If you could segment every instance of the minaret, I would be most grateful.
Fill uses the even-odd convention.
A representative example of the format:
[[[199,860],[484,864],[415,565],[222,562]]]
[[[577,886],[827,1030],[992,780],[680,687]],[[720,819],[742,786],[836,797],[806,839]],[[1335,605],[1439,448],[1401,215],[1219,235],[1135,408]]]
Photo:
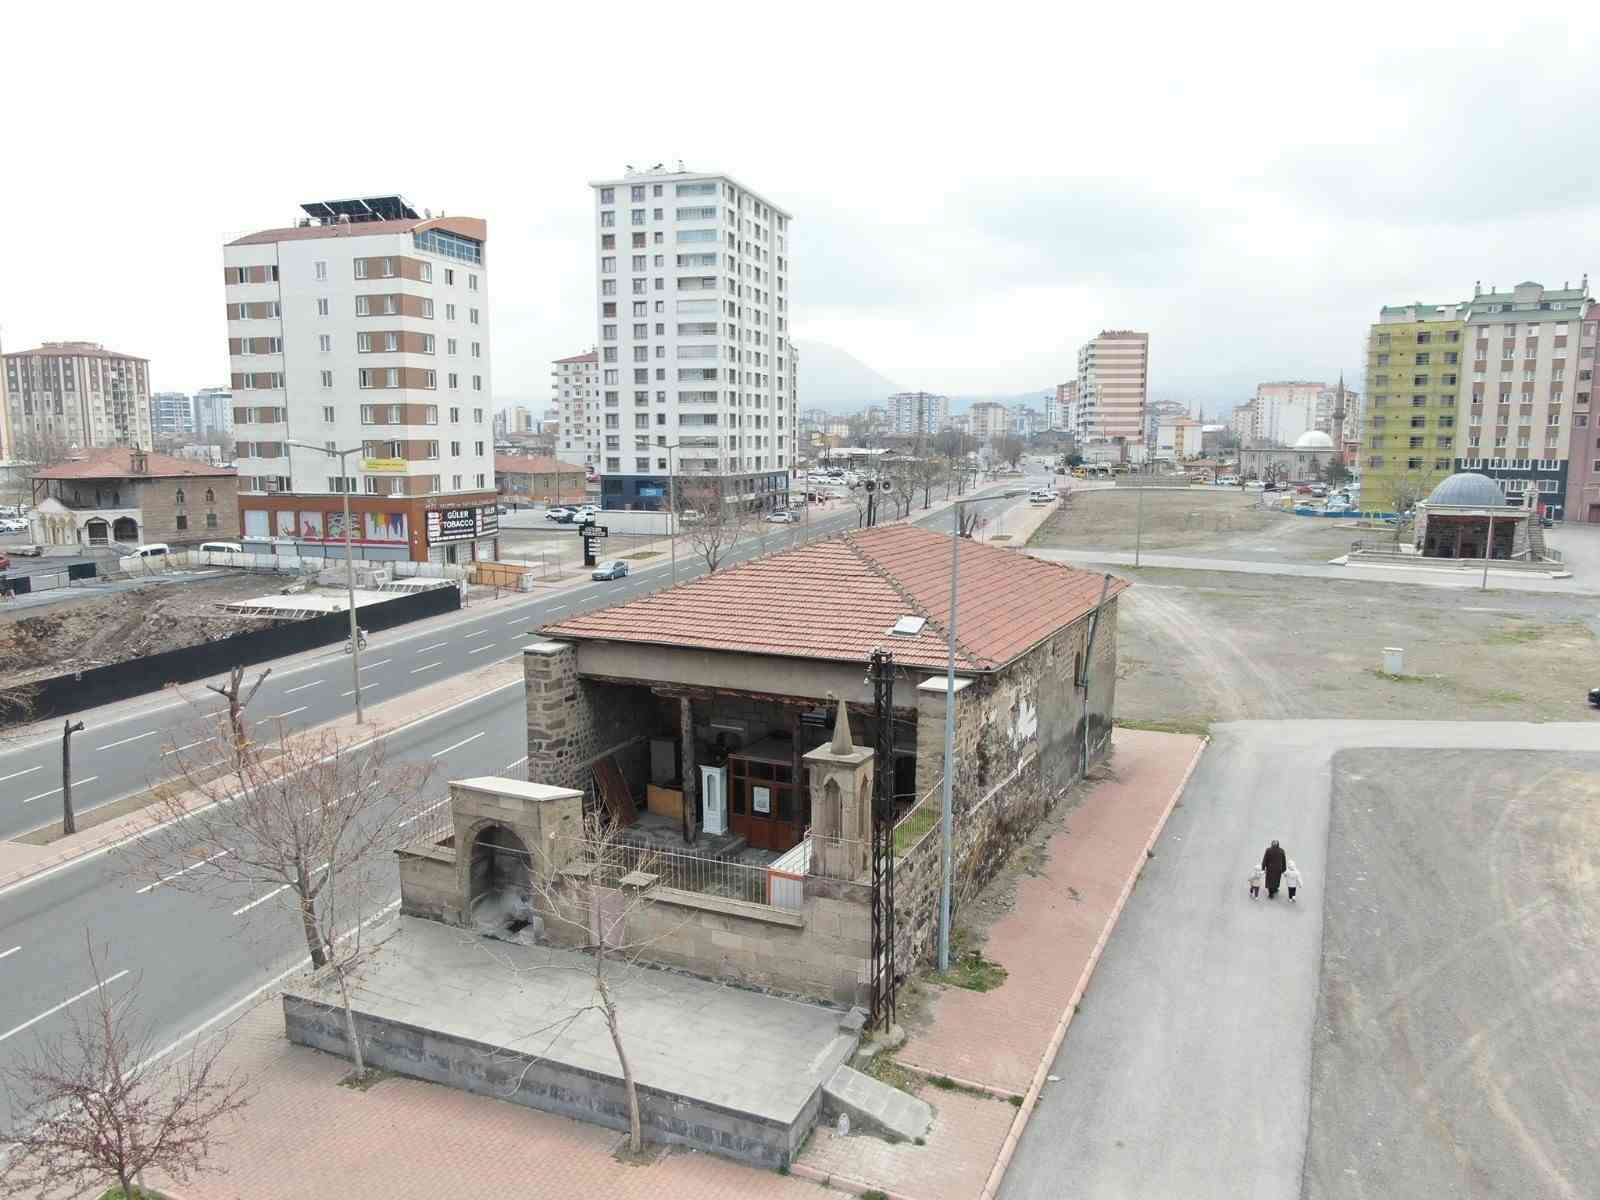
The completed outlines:
[[[1344,439],[1343,435],[1345,416],[1345,386],[1343,380],[1343,374],[1341,369],[1335,396],[1334,411],[1332,421],[1332,435],[1335,447],[1342,452]]]

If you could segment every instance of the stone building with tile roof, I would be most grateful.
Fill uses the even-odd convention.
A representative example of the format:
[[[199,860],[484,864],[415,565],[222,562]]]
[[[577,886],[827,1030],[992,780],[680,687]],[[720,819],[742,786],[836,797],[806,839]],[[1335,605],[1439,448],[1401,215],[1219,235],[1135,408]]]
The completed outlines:
[[[640,835],[679,853],[792,855],[814,826],[808,755],[829,743],[833,708],[842,700],[860,745],[890,748],[875,766],[910,839],[898,883],[897,942],[912,961],[926,956],[936,931],[939,845],[928,816],[938,809],[943,777],[951,549],[949,537],[914,526],[897,524],[843,534],[546,626],[526,654],[529,780],[579,789],[617,815],[613,794],[626,790],[621,809]],[[967,895],[992,876],[1007,853],[1109,748],[1116,677],[1117,601],[1127,582],[963,539],[956,610],[954,796],[957,891]],[[894,679],[888,731],[880,729],[867,665],[877,647],[893,654]]]
[[[69,460],[31,472],[33,509],[30,515],[32,541],[40,545],[86,546],[162,542],[178,546],[206,541],[233,541],[239,537],[236,469],[122,446],[89,450]]]

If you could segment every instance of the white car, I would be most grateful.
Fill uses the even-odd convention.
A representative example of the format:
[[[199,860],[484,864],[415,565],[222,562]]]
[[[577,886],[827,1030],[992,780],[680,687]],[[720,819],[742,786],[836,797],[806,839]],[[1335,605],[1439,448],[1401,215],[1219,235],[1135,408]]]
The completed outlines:
[[[765,519],[768,523],[778,523],[782,524],[791,523],[795,523],[798,519],[795,514],[785,511],[777,511],[768,515]]]

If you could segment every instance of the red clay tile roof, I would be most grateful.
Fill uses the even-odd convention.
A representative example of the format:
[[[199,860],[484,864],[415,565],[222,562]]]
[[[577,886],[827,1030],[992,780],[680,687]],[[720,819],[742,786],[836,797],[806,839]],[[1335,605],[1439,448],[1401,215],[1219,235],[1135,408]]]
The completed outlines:
[[[39,479],[102,479],[153,478],[191,476],[224,477],[237,475],[236,469],[219,467],[205,462],[152,452],[146,454],[146,470],[136,474],[131,467],[132,449],[124,447],[90,449],[75,459],[31,472],[31,477]]]
[[[542,633],[557,638],[661,644],[732,652],[862,662],[876,646],[892,650],[901,665],[937,668],[946,664],[950,537],[912,525],[898,524],[849,533],[766,557],[641,598],[545,626]],[[1032,558],[1022,552],[961,541],[956,667],[967,672],[997,669],[1096,607],[1104,580],[1100,574]],[[900,617],[921,614],[928,622],[914,637],[894,636],[888,631]],[[1130,584],[1113,578],[1109,594],[1114,596]]]
[[[587,353],[554,360],[556,364],[571,363],[594,363],[598,362],[598,356],[597,351],[591,351]]]
[[[549,456],[496,454],[495,459],[496,476],[534,474],[545,475],[559,472],[563,474],[587,474],[585,467],[565,462]]]

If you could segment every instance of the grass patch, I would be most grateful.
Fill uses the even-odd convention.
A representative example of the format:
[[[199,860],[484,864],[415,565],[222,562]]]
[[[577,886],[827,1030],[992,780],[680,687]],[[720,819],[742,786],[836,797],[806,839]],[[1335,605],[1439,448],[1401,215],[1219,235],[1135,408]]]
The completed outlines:
[[[913,1095],[923,1081],[921,1076],[907,1069],[896,1060],[892,1051],[884,1050],[877,1053],[871,1058],[863,1069],[865,1074],[889,1086]]]
[[[1143,720],[1123,718],[1116,718],[1113,723],[1117,727],[1138,730],[1199,736],[1209,736],[1210,731],[1211,717],[1196,717],[1167,720]]]
[[[888,1200],[887,1193],[876,1189],[860,1192],[860,1200]]]
[[[126,1193],[119,1187],[113,1187],[102,1194],[99,1200],[166,1200],[165,1194],[152,1190],[135,1188],[131,1193]]]
[[[1495,631],[1485,636],[1483,640],[1486,645],[1513,645],[1539,641],[1545,636],[1547,631],[1540,627],[1519,627]]]
[[[941,807],[930,799],[912,811],[910,815],[894,828],[894,850],[897,856],[908,852],[917,841],[938,823],[941,811]]]
[[[1375,668],[1370,672],[1377,678],[1387,682],[1411,684],[1427,683],[1440,684],[1444,677],[1400,674],[1392,674],[1384,671],[1380,668]]]
[[[641,560],[659,556],[663,552],[657,551],[637,551],[633,553],[622,555],[621,557],[626,560]]]
[[[953,956],[949,970],[932,974],[933,981],[981,992],[987,992],[999,987],[1006,980],[1008,973],[1003,966],[985,958],[979,950],[972,949]]]

